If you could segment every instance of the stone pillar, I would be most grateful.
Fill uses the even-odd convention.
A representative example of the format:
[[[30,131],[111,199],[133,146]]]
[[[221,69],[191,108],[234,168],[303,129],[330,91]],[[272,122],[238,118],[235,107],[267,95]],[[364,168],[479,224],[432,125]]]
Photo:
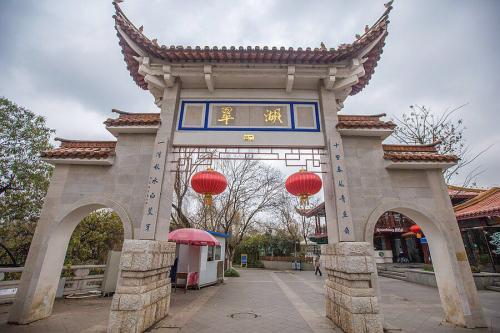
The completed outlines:
[[[375,270],[375,266],[369,243],[365,242],[342,242],[323,246],[321,260],[327,274],[325,286],[326,290],[326,315],[346,333],[383,333],[382,319],[375,290],[372,285],[371,277]]]
[[[173,263],[175,254],[175,243],[165,241],[143,240],[125,240],[123,246],[117,287],[112,301],[108,327],[108,333],[115,332],[125,333],[130,332],[143,332],[167,315],[169,309],[171,286],[169,276],[170,268]]]

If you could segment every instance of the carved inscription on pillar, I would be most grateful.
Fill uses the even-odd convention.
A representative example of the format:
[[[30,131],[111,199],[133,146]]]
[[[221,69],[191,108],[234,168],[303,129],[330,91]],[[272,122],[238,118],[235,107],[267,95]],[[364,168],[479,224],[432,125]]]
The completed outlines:
[[[144,213],[141,225],[141,239],[154,239],[161,194],[161,189],[163,181],[166,158],[167,154],[168,144],[168,140],[158,140],[155,144],[152,160],[145,201],[145,206]]]
[[[331,170],[333,174],[337,214],[340,241],[355,241],[351,211],[349,194],[347,186],[346,166],[344,160],[344,152],[341,138],[339,133],[336,131],[332,133],[329,145],[331,157],[330,159],[332,164]]]

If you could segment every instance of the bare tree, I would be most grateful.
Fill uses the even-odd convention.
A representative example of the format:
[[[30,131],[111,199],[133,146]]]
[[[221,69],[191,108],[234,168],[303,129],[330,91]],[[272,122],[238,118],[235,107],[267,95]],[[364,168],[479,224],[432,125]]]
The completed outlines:
[[[186,199],[192,196],[190,184],[190,179],[199,168],[210,163],[210,153],[200,156],[196,149],[186,149],[178,154],[174,184],[174,197],[172,203],[172,207],[173,209],[171,215],[172,224],[174,228],[189,228],[194,226],[194,223],[191,219],[188,213],[189,207],[186,207]]]
[[[275,214],[277,215],[276,219],[278,223],[274,225],[274,229],[281,229],[285,231],[289,235],[291,239],[295,243],[300,241],[301,237],[299,221],[298,216],[293,203],[293,198],[283,191],[280,196],[280,199],[278,209],[275,210]],[[273,228],[272,223],[269,228]]]
[[[201,228],[221,231],[230,235],[227,242],[227,254],[231,263],[233,259],[235,249],[241,242],[246,232],[255,228],[260,215],[276,207],[279,201],[279,195],[283,190],[283,177],[279,171],[259,161],[249,160],[238,161],[230,160],[224,160],[216,163],[215,168],[226,176],[228,183],[228,187],[225,192],[215,197],[212,206],[208,207],[198,204],[198,210],[194,213],[193,220]]]
[[[462,119],[456,120],[452,119],[452,115],[467,105],[466,104],[453,108],[447,109],[441,114],[433,113],[431,109],[425,106],[414,105],[410,106],[411,110],[409,114],[404,113],[401,118],[393,117],[398,126],[394,132],[395,138],[400,142],[406,144],[430,144],[439,142],[437,148],[440,154],[452,154],[457,156],[460,160],[456,165],[444,171],[444,176],[447,183],[451,182],[455,176],[459,175],[461,170],[474,162],[492,146],[490,146],[476,153],[471,152],[471,147],[466,145],[464,135],[465,127]],[[463,186],[467,186],[474,181],[483,171],[480,166],[473,169],[465,178]]]
[[[298,241],[304,240],[306,246],[308,242],[308,236],[313,232],[313,222],[310,218],[306,218],[300,215],[298,211],[304,208],[301,204],[299,198],[293,197],[287,193],[283,192],[280,198],[280,203],[279,207],[276,211],[279,216],[278,218],[279,222],[278,228],[279,227],[287,231],[287,232],[293,240]],[[313,207],[317,205],[318,200],[314,198],[310,198],[309,201],[310,201],[309,205]]]

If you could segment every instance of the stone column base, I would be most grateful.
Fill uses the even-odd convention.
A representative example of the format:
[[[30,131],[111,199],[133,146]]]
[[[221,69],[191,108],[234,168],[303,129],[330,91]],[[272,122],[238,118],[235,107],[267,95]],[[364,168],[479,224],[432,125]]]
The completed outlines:
[[[165,241],[143,240],[125,240],[123,244],[118,282],[111,306],[108,328],[108,333],[143,332],[168,314],[171,288],[169,276],[170,268],[173,263],[175,254],[175,243]]]
[[[322,245],[322,253],[321,260],[327,274],[326,286],[326,316],[345,332],[351,333],[383,333],[382,319],[379,309],[378,300],[371,281],[371,275],[375,269],[375,265],[370,249],[370,244],[365,242],[342,242],[335,244]]]

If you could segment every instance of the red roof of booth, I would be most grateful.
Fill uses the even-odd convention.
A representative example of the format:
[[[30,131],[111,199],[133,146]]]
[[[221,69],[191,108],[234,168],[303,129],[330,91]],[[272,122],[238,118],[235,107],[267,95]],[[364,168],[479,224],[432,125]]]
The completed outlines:
[[[461,204],[454,207],[455,213],[458,220],[462,220],[483,217],[500,216],[500,188],[494,187],[490,189],[481,193],[475,197]]]
[[[148,55],[171,63],[194,62],[229,63],[266,63],[289,64],[332,64],[346,59],[357,58],[364,51],[369,51],[363,58],[367,60],[363,63],[365,75],[359,79],[358,83],[352,87],[351,95],[358,93],[367,85],[374,72],[383,50],[389,22],[389,14],[392,8],[392,0],[386,6],[384,13],[371,27],[366,26],[365,32],[350,44],[342,44],[335,48],[314,48],[298,49],[279,47],[234,47],[191,47],[159,45],[156,39],[150,39],[144,35],[142,27],[138,29],[125,15],[117,3],[114,3],[116,13],[113,17],[115,21],[115,27],[127,68],[137,85],[144,89],[148,89],[143,75],[138,73],[139,64],[135,58],[140,55],[130,47],[133,43]]]
[[[219,246],[220,242],[214,237],[209,233],[203,230],[191,228],[184,228],[175,230],[169,233],[168,238],[169,241],[173,241],[179,244],[183,244],[199,246]]]

